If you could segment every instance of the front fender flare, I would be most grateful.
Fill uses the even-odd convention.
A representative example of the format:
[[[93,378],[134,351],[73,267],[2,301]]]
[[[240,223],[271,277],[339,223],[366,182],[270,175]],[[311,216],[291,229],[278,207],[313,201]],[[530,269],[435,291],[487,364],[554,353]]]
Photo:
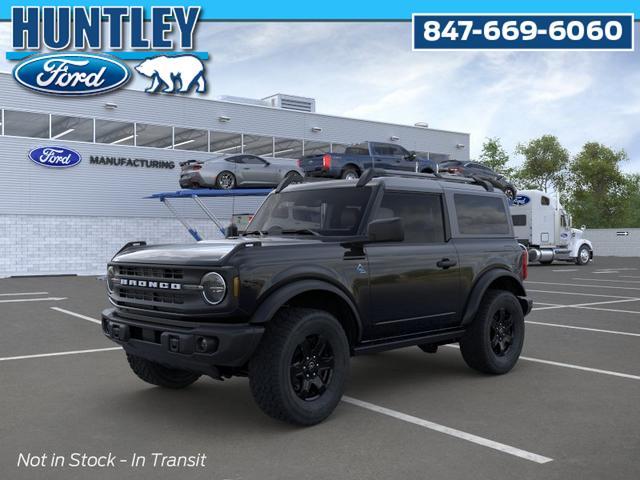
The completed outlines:
[[[515,287],[516,291],[515,293],[522,305],[523,300],[519,297],[525,297],[526,293],[520,279],[514,274],[508,270],[495,268],[483,273],[474,284],[471,290],[464,312],[462,319],[462,325],[468,325],[474,318],[480,306],[481,301],[489,287],[494,281],[503,278],[508,278]],[[523,310],[528,314],[528,309],[523,306]]]
[[[268,322],[283,305],[289,300],[302,293],[315,290],[325,291],[339,296],[347,305],[351,311],[355,319],[357,325],[359,338],[362,331],[362,324],[358,310],[351,298],[341,289],[327,281],[316,279],[301,279],[284,285],[278,288],[267,296],[260,304],[254,313],[251,318],[250,323],[255,324],[262,324]]]

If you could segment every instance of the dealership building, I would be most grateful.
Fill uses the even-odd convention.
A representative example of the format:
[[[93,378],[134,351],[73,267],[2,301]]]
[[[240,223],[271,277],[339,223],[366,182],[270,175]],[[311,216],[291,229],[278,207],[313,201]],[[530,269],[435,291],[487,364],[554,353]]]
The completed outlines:
[[[118,249],[128,241],[144,240],[150,243],[194,242],[186,230],[158,200],[143,198],[151,194],[177,190],[181,162],[189,159],[206,160],[214,155],[244,153],[291,159],[292,164],[303,155],[325,152],[342,152],[347,145],[367,140],[395,143],[439,161],[446,158],[469,159],[469,135],[418,126],[400,125],[340,117],[316,113],[314,99],[279,94],[260,100],[226,97],[216,100],[165,94],[153,95],[144,92],[124,89],[104,95],[68,98],[34,93],[18,85],[9,74],[0,74],[1,135],[0,140],[0,276],[64,274],[98,274],[105,271],[105,264]],[[81,162],[70,168],[48,168],[29,160],[29,151],[42,147],[63,147],[78,152]],[[206,206],[225,223],[233,213],[253,213],[264,197],[205,199]],[[207,238],[219,237],[219,231],[189,199],[173,201],[179,212]]]

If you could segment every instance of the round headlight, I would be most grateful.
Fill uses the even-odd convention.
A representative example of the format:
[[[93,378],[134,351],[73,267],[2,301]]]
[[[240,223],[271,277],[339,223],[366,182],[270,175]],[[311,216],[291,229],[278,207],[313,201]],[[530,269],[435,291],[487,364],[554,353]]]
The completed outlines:
[[[224,299],[227,289],[225,280],[220,274],[213,272],[204,275],[200,284],[203,286],[203,296],[207,302],[213,305],[217,305]]]
[[[106,276],[107,288],[109,293],[113,293],[113,286],[114,282],[113,282],[115,275],[115,269],[113,266],[109,266],[107,270],[107,278]]]

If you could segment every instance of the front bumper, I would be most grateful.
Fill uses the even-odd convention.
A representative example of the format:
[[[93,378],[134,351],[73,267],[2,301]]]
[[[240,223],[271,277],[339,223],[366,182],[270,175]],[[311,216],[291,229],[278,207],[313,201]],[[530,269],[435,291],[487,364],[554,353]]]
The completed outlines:
[[[201,324],[187,323],[183,326],[169,325],[155,321],[149,318],[135,320],[119,316],[116,308],[110,308],[102,312],[102,332],[111,340],[123,346],[127,353],[134,355],[178,369],[194,371],[218,377],[218,367],[240,367],[245,365],[255,350],[264,332],[264,327],[247,324]]]

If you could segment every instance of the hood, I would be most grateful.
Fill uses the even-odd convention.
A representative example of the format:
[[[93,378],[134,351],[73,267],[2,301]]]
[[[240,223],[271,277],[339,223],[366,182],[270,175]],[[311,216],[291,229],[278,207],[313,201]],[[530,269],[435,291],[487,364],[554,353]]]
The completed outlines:
[[[312,238],[291,237],[253,238],[245,238],[201,241],[193,244],[174,244],[131,247],[114,256],[113,261],[119,263],[161,264],[168,265],[205,265],[222,263],[237,251],[246,248],[265,248],[290,245],[320,243],[320,241]]]

